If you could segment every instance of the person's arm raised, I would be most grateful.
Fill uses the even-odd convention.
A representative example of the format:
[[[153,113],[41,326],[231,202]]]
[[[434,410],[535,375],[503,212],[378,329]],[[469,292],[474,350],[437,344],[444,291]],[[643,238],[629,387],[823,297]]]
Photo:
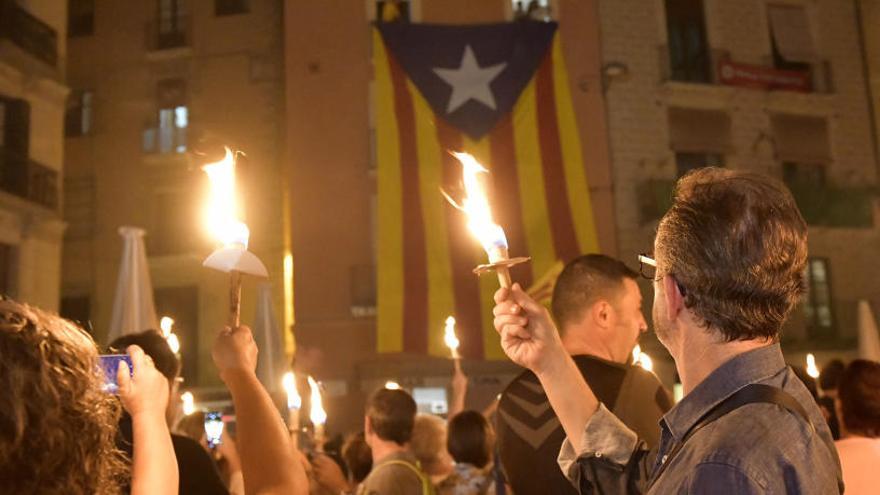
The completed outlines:
[[[557,330],[547,310],[528,296],[517,283],[510,289],[500,288],[495,294],[494,325],[501,337],[501,345],[508,357],[516,363],[533,371],[539,379],[548,397],[550,403],[573,446],[579,446],[587,424],[599,406],[598,400],[585,381],[573,360],[564,349]]]
[[[221,378],[226,384],[231,394],[236,414],[237,441],[246,493],[250,495],[283,494],[308,494],[309,484],[301,464],[295,461],[285,425],[267,392],[260,383],[255,374],[258,351],[250,329],[244,325],[234,329],[226,328],[218,334],[213,347],[212,356]]]
[[[169,430],[165,418],[165,413],[169,397],[169,385],[167,379],[157,371],[152,361],[139,346],[129,346],[127,351],[131,359],[133,371],[131,375],[126,362],[120,362],[117,372],[117,381],[119,385],[119,395],[124,407],[132,418],[133,440],[133,451],[131,485],[131,495],[177,495],[179,488],[179,476],[177,462]]]

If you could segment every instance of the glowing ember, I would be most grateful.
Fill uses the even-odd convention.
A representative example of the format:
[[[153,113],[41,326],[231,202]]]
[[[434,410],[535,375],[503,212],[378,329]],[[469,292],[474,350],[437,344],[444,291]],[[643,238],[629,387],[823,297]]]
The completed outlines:
[[[287,395],[287,405],[288,409],[300,409],[302,404],[302,400],[297,388],[296,379],[293,372],[288,372],[283,375],[282,385]]]
[[[484,186],[481,181],[480,174],[488,174],[488,172],[471,154],[454,152],[453,154],[463,166],[463,182],[466,196],[459,205],[447,196],[451,203],[466,214],[468,218],[468,228],[476,237],[488,255],[491,263],[506,259],[507,240],[503,229],[494,222]]]
[[[202,169],[208,176],[211,185],[209,197],[205,212],[206,224],[209,233],[223,245],[240,244],[247,247],[249,231],[246,225],[241,221],[235,182],[235,159],[231,150],[226,147],[226,154],[223,160],[206,165]]]
[[[820,372],[817,366],[815,357],[812,353],[808,353],[806,357],[806,361],[807,367],[806,371],[809,376],[815,379],[820,376]]]
[[[459,356],[458,350],[460,342],[456,335],[455,330],[456,321],[454,317],[450,316],[445,321],[444,340],[445,344],[450,350],[453,358],[458,360]]]
[[[194,397],[192,393],[187,391],[181,394],[182,408],[184,415],[190,415],[196,411],[195,406]]]
[[[310,401],[311,405],[310,414],[310,419],[313,424],[317,426],[319,425],[323,426],[327,420],[327,414],[323,407],[321,394],[319,384],[309,375],[308,380],[310,391]]]

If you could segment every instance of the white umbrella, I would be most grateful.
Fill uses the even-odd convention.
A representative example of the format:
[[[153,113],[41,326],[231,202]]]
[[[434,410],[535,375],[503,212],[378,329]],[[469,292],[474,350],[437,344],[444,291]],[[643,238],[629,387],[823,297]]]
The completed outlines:
[[[123,250],[113,307],[112,317],[107,339],[110,343],[116,338],[126,334],[139,332],[149,329],[159,329],[154,303],[153,294],[143,237],[146,231],[137,227],[121,226],[118,231],[123,238]]]
[[[880,361],[880,334],[878,334],[878,328],[871,309],[869,302],[865,300],[860,300],[858,308],[858,326],[859,358],[876,361]]]
[[[261,283],[258,287],[258,294],[253,329],[254,337],[259,350],[257,370],[257,376],[266,389],[271,392],[282,390],[282,376],[288,369],[288,364],[285,358],[284,343],[273,309],[271,285],[267,283]]]

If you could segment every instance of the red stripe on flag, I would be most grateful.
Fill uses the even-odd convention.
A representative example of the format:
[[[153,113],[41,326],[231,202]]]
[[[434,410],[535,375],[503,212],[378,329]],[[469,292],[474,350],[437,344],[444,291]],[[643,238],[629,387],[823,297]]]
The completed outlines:
[[[554,244],[557,257],[566,262],[580,254],[573,221],[565,178],[556,110],[552,54],[549,50],[536,75],[537,125],[549,219],[554,239]]]
[[[404,268],[403,299],[403,351],[426,354],[428,350],[428,324],[427,320],[428,308],[428,291],[426,249],[420,187],[416,137],[415,132],[416,127],[412,96],[406,82],[406,76],[394,57],[389,54],[389,65],[394,91],[394,104],[399,133],[403,235],[403,264]]]
[[[502,117],[490,134],[490,163],[494,186],[492,204],[496,220],[504,229],[507,236],[510,256],[525,256],[528,252],[516,161],[512,115],[510,111]],[[527,290],[532,283],[533,277],[531,264],[527,263],[513,269],[513,278]]]
[[[477,276],[472,273],[475,263],[472,255],[476,241],[467,230],[465,215],[450,205],[445,211],[453,283],[457,331],[461,344],[460,351],[463,357],[471,359],[482,359],[484,355],[481,308],[480,303],[481,295]],[[440,118],[436,118],[437,133],[441,152],[441,165],[443,169],[443,188],[455,196],[461,191],[462,166],[448,151],[462,151],[463,141],[462,134]]]

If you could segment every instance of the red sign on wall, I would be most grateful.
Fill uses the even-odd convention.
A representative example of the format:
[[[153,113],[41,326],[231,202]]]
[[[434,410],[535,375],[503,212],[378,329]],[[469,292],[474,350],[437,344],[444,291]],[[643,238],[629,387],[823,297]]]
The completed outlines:
[[[780,70],[761,66],[757,66],[726,61],[720,61],[718,70],[720,83],[727,85],[745,87],[754,89],[773,90],[784,90],[806,92],[811,92],[811,80],[809,72]]]

